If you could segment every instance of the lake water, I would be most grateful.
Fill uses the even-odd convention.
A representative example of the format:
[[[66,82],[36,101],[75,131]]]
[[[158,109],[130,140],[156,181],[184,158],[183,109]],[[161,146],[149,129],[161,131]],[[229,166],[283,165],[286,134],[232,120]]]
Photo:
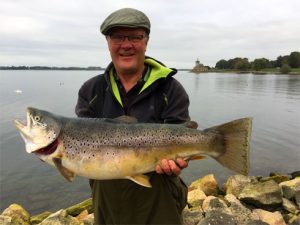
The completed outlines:
[[[253,129],[250,153],[250,174],[266,176],[270,172],[289,173],[300,169],[300,76],[279,75],[225,74],[194,74],[186,72],[179,72],[176,77],[186,89],[190,97],[190,114],[192,119],[198,122],[201,129],[242,117],[253,117]],[[0,71],[0,139],[1,143],[0,154],[0,173],[1,177],[0,184],[0,212],[11,203],[18,203],[22,205],[33,215],[45,210],[54,211],[74,204],[89,197],[90,193],[87,179],[77,177],[74,183],[67,182],[53,167],[38,160],[35,156],[26,153],[23,141],[12,123],[15,118],[25,120],[25,109],[29,106],[40,108],[66,116],[75,116],[74,111],[78,90],[83,82],[98,73],[97,71]],[[233,173],[221,166],[213,160],[206,159],[190,162],[189,167],[183,171],[182,176],[187,183],[207,174],[214,173],[220,185]]]

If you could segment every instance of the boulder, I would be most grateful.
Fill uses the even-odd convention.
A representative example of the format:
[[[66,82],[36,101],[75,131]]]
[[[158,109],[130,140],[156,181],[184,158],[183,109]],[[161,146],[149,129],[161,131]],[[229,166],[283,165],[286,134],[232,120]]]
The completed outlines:
[[[226,203],[222,200],[216,197],[212,196],[208,196],[203,202],[202,207],[203,211],[207,214],[205,215],[209,214],[210,211],[216,211],[223,212],[229,214],[231,214],[231,212],[228,207]]]
[[[82,223],[77,219],[67,214],[69,213],[65,212],[67,211],[62,209],[62,210],[57,211],[56,213],[52,214],[49,216],[38,225],[82,225]]]
[[[282,190],[283,196],[288,199],[291,199],[295,197],[296,193],[296,191],[300,189],[300,177],[297,177],[293,179],[288,181],[283,182],[279,184]]]
[[[218,184],[213,174],[209,174],[209,175],[203,177],[191,183],[190,187],[189,185],[189,190],[197,189],[201,189],[207,196],[212,195],[217,195],[219,188],[218,189]]]
[[[195,189],[193,190],[188,192],[188,198],[187,196],[188,205],[191,207],[195,207],[202,206],[202,204],[204,200],[207,196],[205,194],[201,189]]]
[[[255,206],[264,208],[267,207],[276,207],[282,204],[282,197],[281,190],[279,186],[275,181],[272,180],[264,182],[260,183],[260,182],[254,184],[250,184],[245,187],[239,196],[239,199],[248,204],[250,204],[255,205]]]
[[[225,201],[229,204],[229,208],[235,219],[239,225],[243,225],[247,223],[251,218],[251,210],[247,208],[232,194],[229,194],[225,196]]]
[[[0,215],[0,224],[3,225],[12,225],[12,218],[8,216]]]
[[[1,224],[10,225],[30,225],[30,216],[28,212],[21,206],[17,204],[12,204],[7,208],[5,209],[1,215],[0,220]]]
[[[197,224],[199,225],[239,225],[235,219],[234,216],[223,212],[219,212],[218,210],[212,210],[214,211],[210,211],[208,215],[202,220]]]
[[[93,211],[92,204],[92,199],[90,198],[86,200],[70,207],[66,209],[66,211],[69,215],[74,216],[75,216],[79,215],[82,211],[87,210],[89,214],[90,213],[94,212]]]
[[[190,208],[187,207],[183,210],[182,215],[183,221],[183,225],[197,225],[204,217],[203,212],[201,208],[202,207]]]
[[[274,172],[271,172],[270,174],[270,178],[274,180],[275,182],[279,183],[290,180],[290,176],[287,174],[282,174]]]
[[[269,225],[269,224],[260,220],[250,220],[244,225]]]
[[[264,222],[268,223],[270,225],[286,225],[286,224],[282,216],[278,211],[274,212],[270,212],[265,210],[259,209],[254,209],[252,213],[252,218],[258,220],[262,220]]]
[[[226,194],[234,194],[237,198],[242,191],[245,186],[251,183],[251,178],[247,176],[241,175],[235,175],[230,177],[229,177],[226,182],[224,186],[224,187]]]
[[[92,213],[88,215],[82,220],[83,224],[84,225],[94,225],[94,214]]]
[[[34,216],[32,216],[30,220],[31,220],[31,224],[33,225],[38,224],[40,223],[50,215],[52,214],[52,212],[46,211],[42,213]]]
[[[296,214],[290,221],[289,219],[289,224],[292,225],[300,225],[300,213],[297,217]]]
[[[282,205],[283,209],[284,209],[289,212],[295,214],[299,212],[299,208],[291,201],[285,198],[283,198],[283,202]]]
[[[295,201],[299,208],[300,208],[300,186],[297,186],[295,189]]]

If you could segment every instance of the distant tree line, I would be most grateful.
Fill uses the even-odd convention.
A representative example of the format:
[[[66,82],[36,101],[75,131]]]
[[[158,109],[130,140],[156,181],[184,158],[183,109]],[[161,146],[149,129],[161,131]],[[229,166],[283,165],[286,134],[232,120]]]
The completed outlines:
[[[217,62],[215,68],[220,69],[231,69],[244,71],[251,69],[257,71],[268,68],[279,68],[283,69],[300,68],[300,52],[291,52],[290,55],[280,56],[278,56],[276,60],[269,60],[265,58],[258,58],[251,62],[249,62],[248,58],[241,58],[237,57],[233,59],[226,60],[222,59]]]
[[[93,67],[95,66],[87,67],[56,67],[38,66],[0,66],[0,70],[103,70],[103,68],[99,67]]]

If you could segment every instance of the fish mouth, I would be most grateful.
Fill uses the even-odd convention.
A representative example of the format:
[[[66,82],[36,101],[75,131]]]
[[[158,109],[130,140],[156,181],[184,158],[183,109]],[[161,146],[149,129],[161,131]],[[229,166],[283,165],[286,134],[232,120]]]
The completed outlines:
[[[33,116],[31,112],[31,108],[27,108],[26,118],[27,118],[26,122],[15,119],[14,122],[15,126],[19,132],[25,143],[26,149],[27,152],[30,153],[37,151],[41,150],[39,149],[48,148],[46,147],[50,145],[54,142],[53,140],[50,144],[44,142],[44,143],[40,141],[37,142],[35,139],[37,135],[33,129],[37,122],[35,122]]]
[[[27,122],[20,121],[18,120],[14,120],[15,125],[18,130],[22,132],[22,134],[26,135],[27,137],[27,134],[29,131],[31,127],[32,122],[31,119],[32,119],[29,112],[28,111],[26,115],[27,121]]]

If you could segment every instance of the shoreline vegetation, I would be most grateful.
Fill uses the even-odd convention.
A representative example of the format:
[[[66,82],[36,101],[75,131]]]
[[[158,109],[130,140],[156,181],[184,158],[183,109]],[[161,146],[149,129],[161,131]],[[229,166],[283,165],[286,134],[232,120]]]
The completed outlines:
[[[270,175],[265,177],[260,177],[237,175],[230,176],[222,186],[219,185],[213,174],[206,175],[191,183],[188,189],[187,205],[183,211],[182,215],[183,219],[183,225],[205,225],[210,224],[215,225],[219,224],[238,225],[295,225],[300,224],[300,170],[289,174],[284,174],[270,173]],[[94,221],[92,202],[90,198],[82,202],[65,209],[61,209],[56,212],[50,212],[46,211],[32,217],[21,205],[16,204],[12,204],[1,213],[0,218],[0,224],[7,225],[14,225],[18,224],[27,225],[54,225],[92,225]]]

